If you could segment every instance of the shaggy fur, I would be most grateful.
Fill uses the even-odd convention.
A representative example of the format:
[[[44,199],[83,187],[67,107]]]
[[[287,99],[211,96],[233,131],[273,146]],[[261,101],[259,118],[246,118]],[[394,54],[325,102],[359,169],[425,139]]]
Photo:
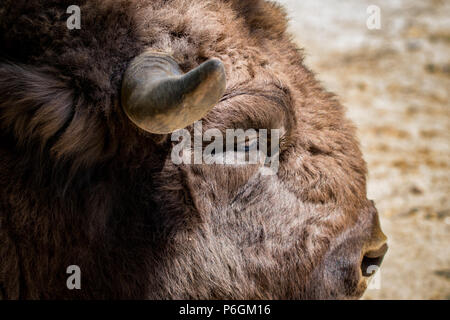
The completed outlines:
[[[106,0],[75,1],[2,0],[0,7],[0,209],[0,298],[8,299],[227,298],[239,299],[276,298],[343,298],[360,296],[366,287],[359,270],[361,253],[379,231],[376,209],[366,198],[365,180],[366,170],[351,123],[345,119],[343,109],[333,95],[324,91],[303,63],[302,53],[295,47],[286,31],[285,13],[278,5],[260,0]],[[261,175],[264,169],[258,166],[235,167],[215,165],[175,165],[170,161],[171,137],[147,134],[134,127],[124,114],[120,105],[121,79],[131,59],[148,48],[172,54],[185,72],[214,56],[225,63],[228,84],[225,96],[204,120],[204,128],[282,128],[285,133],[282,138],[279,173],[274,176]],[[66,268],[74,264],[80,266],[82,273],[82,290],[68,290]],[[81,30],[70,30],[66,27],[67,7],[73,4],[81,7]]]

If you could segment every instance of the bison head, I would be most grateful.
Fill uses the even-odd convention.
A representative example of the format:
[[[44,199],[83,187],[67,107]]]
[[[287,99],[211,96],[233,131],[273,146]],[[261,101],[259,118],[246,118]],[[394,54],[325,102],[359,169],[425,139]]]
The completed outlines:
[[[345,118],[343,108],[334,96],[323,89],[303,63],[303,57],[286,32],[286,17],[280,6],[264,1],[205,0],[141,1],[81,1],[81,30],[68,30],[65,21],[65,0],[42,4],[17,0],[3,2],[0,8],[0,41],[0,125],[2,141],[0,236],[10,245],[1,250],[0,269],[10,274],[8,282],[0,277],[0,283],[8,297],[52,297],[80,295],[84,297],[211,298],[356,298],[364,292],[372,265],[379,266],[386,251],[386,238],[381,231],[375,206],[366,197],[366,170],[352,124]],[[170,155],[175,144],[170,134],[178,129],[194,131],[193,123],[202,118],[202,131],[214,129],[224,133],[229,128],[279,130],[279,166],[276,174],[268,174],[265,164],[234,165],[224,164],[175,164]],[[68,265],[74,263],[81,266],[84,278],[81,293],[69,292],[61,276]],[[48,264],[33,270],[43,258]],[[22,292],[14,285],[20,282]]]

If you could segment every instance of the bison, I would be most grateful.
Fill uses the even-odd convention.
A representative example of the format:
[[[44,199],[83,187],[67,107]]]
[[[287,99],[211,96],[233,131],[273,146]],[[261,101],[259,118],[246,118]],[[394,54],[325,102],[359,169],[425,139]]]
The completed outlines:
[[[367,287],[369,265],[379,266],[387,248],[374,204],[366,196],[366,168],[352,123],[345,118],[344,109],[334,95],[325,90],[303,63],[303,55],[286,30],[287,21],[284,9],[274,2],[259,0],[32,0],[1,0],[0,12],[0,299],[332,299],[359,298]],[[276,174],[265,174],[265,165],[175,164],[171,159],[171,151],[176,143],[170,134],[179,129],[193,130],[193,122],[202,120],[203,130],[214,128],[222,132],[229,128],[279,129],[279,167]],[[71,4],[79,7],[80,28],[68,28],[68,8]],[[75,265],[80,273],[81,288],[69,288],[67,272]]]

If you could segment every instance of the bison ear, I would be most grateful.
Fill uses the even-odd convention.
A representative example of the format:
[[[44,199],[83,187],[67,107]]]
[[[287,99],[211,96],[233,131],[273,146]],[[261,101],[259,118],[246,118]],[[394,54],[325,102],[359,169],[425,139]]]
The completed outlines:
[[[36,143],[42,152],[47,147],[52,155],[60,159],[68,159],[74,156],[78,162],[84,165],[92,163],[105,156],[105,144],[107,131],[101,115],[90,112],[89,108],[83,101],[83,97],[79,95],[75,98],[74,89],[70,87],[70,83],[62,78],[58,70],[48,67],[38,67],[0,62],[0,130],[10,133],[14,136],[18,144],[23,146],[29,143]]]
[[[124,75],[122,86],[122,106],[129,119],[138,127],[148,132],[158,134],[167,134],[187,126],[204,117],[219,101],[223,95],[226,85],[225,69],[221,61],[214,59],[209,60],[184,75],[174,59],[167,55],[147,51],[136,57],[130,64]]]
[[[44,143],[58,132],[70,119],[72,115],[73,94],[72,90],[67,87],[65,83],[56,76],[57,72],[53,70],[18,65],[5,62],[0,62],[0,128],[6,131],[13,132],[19,142],[25,142],[33,139],[37,139]]]

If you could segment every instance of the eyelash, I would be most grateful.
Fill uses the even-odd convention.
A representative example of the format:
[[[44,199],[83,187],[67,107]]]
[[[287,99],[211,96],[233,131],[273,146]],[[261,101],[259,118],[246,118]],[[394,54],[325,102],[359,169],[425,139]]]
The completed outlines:
[[[253,140],[251,144],[248,144],[247,141],[244,148],[244,152],[246,152],[246,153],[250,152],[252,146],[255,144],[258,146],[258,142],[256,139],[254,142]],[[234,145],[234,151],[237,152],[238,152],[238,145],[236,142]],[[212,153],[212,155],[215,155],[215,150],[213,150]]]
[[[260,147],[260,141],[256,138],[252,138],[251,140],[247,140],[245,141],[245,145],[243,151],[247,153],[254,149],[256,150]],[[271,150],[271,137],[269,132],[269,136],[267,138],[266,142],[267,146],[267,150]],[[234,144],[234,152],[238,152],[239,151],[238,149],[239,143],[235,141]],[[284,135],[280,138],[280,142],[284,139]],[[212,154],[215,155],[215,150],[213,150]],[[225,144],[223,148],[226,148]]]

